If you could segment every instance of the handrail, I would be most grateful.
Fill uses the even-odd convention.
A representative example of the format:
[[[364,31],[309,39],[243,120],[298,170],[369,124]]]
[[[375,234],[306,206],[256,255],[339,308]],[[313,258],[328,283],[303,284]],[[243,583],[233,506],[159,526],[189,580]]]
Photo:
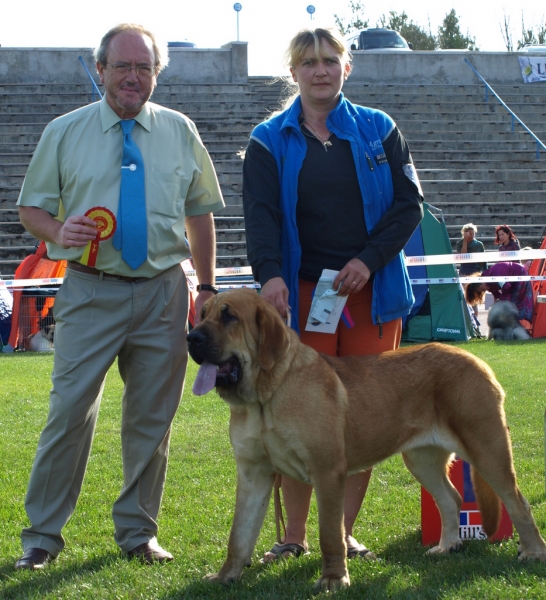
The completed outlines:
[[[514,132],[514,119],[516,119],[522,126],[537,142],[536,159],[540,159],[540,146],[546,151],[546,146],[523,122],[505,103],[495,91],[470,62],[466,57],[464,60],[468,65],[481,80],[485,84],[486,88],[485,98],[484,101],[488,102],[488,88],[492,92],[499,101],[508,111],[512,117],[512,124],[511,128]]]
[[[94,102],[95,100],[95,89],[100,99],[102,99],[102,95],[95,82],[91,74],[85,64],[81,56],[79,56],[79,60],[83,66],[92,84],[92,98]]]

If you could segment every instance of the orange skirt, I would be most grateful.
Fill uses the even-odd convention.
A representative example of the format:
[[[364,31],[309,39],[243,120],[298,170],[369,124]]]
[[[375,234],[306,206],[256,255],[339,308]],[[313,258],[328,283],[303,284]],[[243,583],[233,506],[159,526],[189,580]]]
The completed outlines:
[[[341,319],[335,334],[328,334],[309,331],[305,331],[305,325],[307,321],[312,301],[312,293],[317,284],[311,282],[299,280],[299,310],[300,336],[301,341],[319,352],[333,356],[341,356],[378,354],[388,350],[393,350],[399,347],[402,331],[402,318],[397,319],[382,324],[382,337],[380,337],[380,327],[373,322],[371,314],[372,294],[372,283],[367,284],[361,291],[349,295],[346,305],[354,322],[354,326],[349,329]]]

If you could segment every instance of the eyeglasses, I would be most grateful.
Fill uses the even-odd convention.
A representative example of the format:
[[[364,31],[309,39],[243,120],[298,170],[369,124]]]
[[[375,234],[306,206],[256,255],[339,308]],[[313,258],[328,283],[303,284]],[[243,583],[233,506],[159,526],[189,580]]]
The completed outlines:
[[[154,75],[156,71],[156,66],[144,64],[133,66],[126,63],[118,63],[116,64],[108,64],[112,69],[116,73],[125,75],[129,73],[134,69],[137,76],[150,77]]]

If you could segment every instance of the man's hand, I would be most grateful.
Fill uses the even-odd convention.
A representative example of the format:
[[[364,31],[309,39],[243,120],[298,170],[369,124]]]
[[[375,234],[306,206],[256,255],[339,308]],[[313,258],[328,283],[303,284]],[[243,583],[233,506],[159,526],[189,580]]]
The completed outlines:
[[[24,227],[36,238],[48,242],[55,243],[65,248],[72,247],[80,247],[84,246],[91,240],[95,239],[97,232],[96,221],[82,215],[75,215],[68,217],[64,223],[54,218],[50,213],[43,209],[36,207],[30,207],[19,206],[19,216]]]
[[[350,293],[360,291],[366,285],[370,278],[371,274],[369,269],[363,262],[356,258],[353,258],[346,264],[336,277],[333,283],[333,288],[337,290],[341,283],[341,287],[338,292],[339,296],[345,296]]]
[[[261,297],[268,301],[279,313],[286,320],[290,308],[288,303],[289,293],[286,285],[284,281],[281,277],[275,277],[266,282],[261,291]]]
[[[201,321],[201,314],[202,308],[204,304],[209,298],[214,296],[214,293],[209,291],[202,291],[198,293],[198,294],[195,300],[195,310],[194,327]]]
[[[87,245],[88,242],[96,238],[97,232],[97,225],[94,220],[82,215],[77,215],[66,218],[67,219],[58,230],[54,238],[55,243],[64,248],[73,247],[81,247]]]

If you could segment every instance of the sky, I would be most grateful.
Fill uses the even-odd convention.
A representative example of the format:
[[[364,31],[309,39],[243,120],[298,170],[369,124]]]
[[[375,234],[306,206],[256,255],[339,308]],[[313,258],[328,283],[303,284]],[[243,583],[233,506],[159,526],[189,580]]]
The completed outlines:
[[[0,22],[0,46],[5,47],[95,47],[104,33],[113,26],[128,21],[142,24],[164,41],[190,40],[200,47],[216,48],[231,41],[237,41],[237,16],[233,0],[164,0],[121,2],[117,0],[94,0],[86,4],[73,0],[7,0],[10,10],[4,10]],[[446,15],[454,8],[458,16],[462,33],[472,35],[481,51],[506,51],[500,28],[505,16],[509,17],[514,44],[521,36],[522,14],[527,28],[545,23],[546,5],[542,0],[528,0],[524,3],[505,0],[437,0],[384,0],[380,2],[360,1],[371,26],[375,26],[381,15],[394,11],[400,13],[405,10],[410,20],[435,33]],[[334,25],[334,13],[346,17],[350,16],[349,0],[241,0],[242,9],[239,13],[239,41],[248,41],[249,75],[281,75],[289,73],[283,63],[283,54],[291,38],[302,28]],[[312,20],[306,8],[310,5],[316,7]]]

